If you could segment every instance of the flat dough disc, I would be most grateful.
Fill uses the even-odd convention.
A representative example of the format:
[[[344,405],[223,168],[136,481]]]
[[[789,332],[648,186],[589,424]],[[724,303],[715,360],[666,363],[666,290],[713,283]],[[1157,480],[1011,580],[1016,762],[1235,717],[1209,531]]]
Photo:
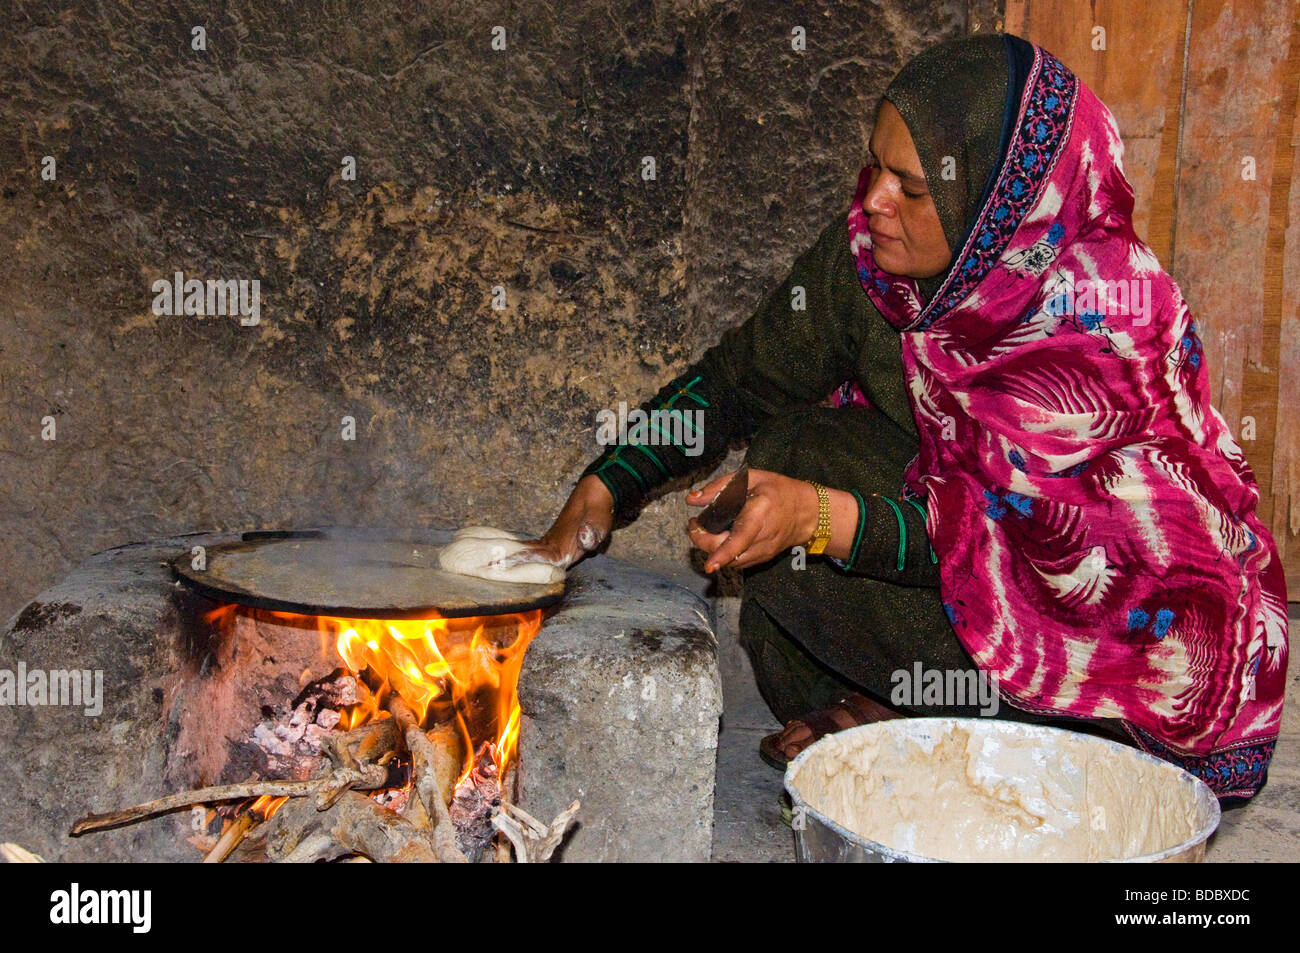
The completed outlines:
[[[439,552],[439,567],[445,571],[478,578],[511,583],[553,584],[565,580],[565,569],[543,562],[528,562],[505,568],[500,565],[501,561],[518,553],[528,551],[529,547],[511,534],[488,527],[469,527],[456,533],[451,543]]]

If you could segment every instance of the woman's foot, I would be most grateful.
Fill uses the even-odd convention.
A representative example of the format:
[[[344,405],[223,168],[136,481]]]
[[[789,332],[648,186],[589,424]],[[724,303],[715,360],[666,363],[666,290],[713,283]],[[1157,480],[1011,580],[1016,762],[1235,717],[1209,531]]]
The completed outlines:
[[[783,730],[767,736],[760,742],[760,756],[769,764],[783,770],[789,762],[811,744],[828,734],[865,724],[902,717],[904,715],[864,695],[852,693],[826,709],[810,713],[788,721]]]

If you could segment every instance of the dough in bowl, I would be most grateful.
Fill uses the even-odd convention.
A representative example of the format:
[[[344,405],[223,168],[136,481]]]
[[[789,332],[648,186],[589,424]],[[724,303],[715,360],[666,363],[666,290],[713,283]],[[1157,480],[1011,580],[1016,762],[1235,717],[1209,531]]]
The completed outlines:
[[[540,584],[548,584],[561,581],[565,578],[565,569],[543,562],[527,562],[506,568],[501,565],[502,561],[515,554],[526,551],[530,548],[509,532],[489,527],[476,526],[465,528],[454,534],[452,542],[442,549],[439,555],[439,566],[445,571],[497,581]]]

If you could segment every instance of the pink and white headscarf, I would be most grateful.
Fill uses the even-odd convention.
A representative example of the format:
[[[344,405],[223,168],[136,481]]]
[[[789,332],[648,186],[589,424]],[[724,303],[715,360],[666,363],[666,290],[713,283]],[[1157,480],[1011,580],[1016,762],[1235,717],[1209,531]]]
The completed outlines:
[[[940,289],[924,303],[915,281],[877,269],[862,204],[871,170],[863,169],[847,224],[862,285],[880,312],[901,331],[904,370],[921,439],[903,492],[927,502],[929,539],[939,558],[942,600],[958,637],[981,668],[997,674],[1003,696],[1025,710],[1087,718],[1120,718],[1139,746],[1192,770],[1220,796],[1252,796],[1264,782],[1279,727],[1288,650],[1284,577],[1271,534],[1256,516],[1258,489],[1241,450],[1209,399],[1209,378],[1200,339],[1180,290],[1132,228],[1133,192],[1122,170],[1122,145],[1114,118],[1093,93],[1056,59],[1036,46],[1005,157],[992,189]]]

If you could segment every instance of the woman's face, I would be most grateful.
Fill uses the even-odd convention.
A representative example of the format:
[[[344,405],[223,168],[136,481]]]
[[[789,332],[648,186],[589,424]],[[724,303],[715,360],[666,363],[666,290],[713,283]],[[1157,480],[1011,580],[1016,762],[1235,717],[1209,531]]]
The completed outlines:
[[[875,264],[885,272],[919,279],[941,274],[950,263],[951,255],[935,205],[929,191],[918,154],[908,128],[894,105],[885,99],[881,104],[869,147],[874,168],[872,182],[862,201],[862,208],[868,216]]]

